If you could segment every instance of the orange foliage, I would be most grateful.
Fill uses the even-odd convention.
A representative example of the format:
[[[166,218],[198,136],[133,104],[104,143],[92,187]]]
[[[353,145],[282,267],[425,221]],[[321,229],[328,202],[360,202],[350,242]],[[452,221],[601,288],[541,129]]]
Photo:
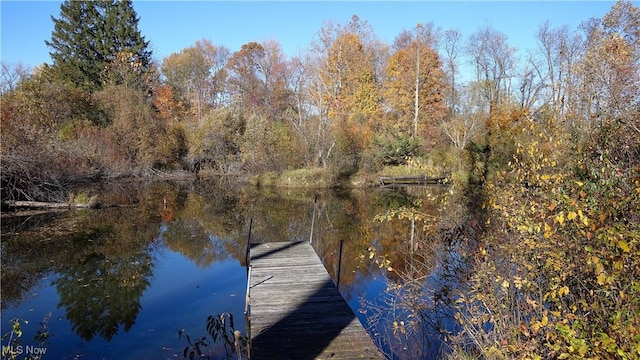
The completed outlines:
[[[157,112],[158,117],[166,124],[179,120],[185,112],[184,104],[176,98],[175,94],[172,87],[167,85],[159,85],[154,93],[153,104]]]
[[[490,130],[494,130],[502,132],[510,130],[516,123],[529,117],[529,109],[524,109],[518,106],[507,105],[503,104],[503,105],[493,107],[487,123],[487,125]]]
[[[413,133],[414,119],[417,110],[418,114],[418,135],[430,138],[435,132],[435,128],[446,112],[446,106],[444,100],[445,84],[441,61],[436,51],[426,44],[418,45],[415,41],[408,46],[397,50],[391,57],[385,70],[386,80],[383,86],[385,99],[394,116],[391,126],[404,133]],[[416,77],[418,81],[418,110],[415,105],[416,85]]]

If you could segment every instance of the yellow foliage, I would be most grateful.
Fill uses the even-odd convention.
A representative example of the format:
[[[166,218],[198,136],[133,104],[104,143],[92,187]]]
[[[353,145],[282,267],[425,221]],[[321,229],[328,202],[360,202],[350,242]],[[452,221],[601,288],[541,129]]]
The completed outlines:
[[[605,285],[605,284],[607,281],[607,276],[602,271],[597,277],[597,283],[600,285]]]
[[[630,248],[627,242],[623,240],[621,240],[618,242],[618,246],[625,252],[629,252],[630,250]]]
[[[628,221],[639,216],[639,195],[633,186],[620,187],[607,174],[616,173],[605,161],[588,176],[580,177],[571,171],[582,166],[579,161],[554,156],[566,153],[567,137],[561,133],[550,134],[536,124],[528,124],[518,135],[509,171],[496,172],[495,177],[487,186],[487,208],[492,215],[487,223],[491,230],[484,241],[494,250],[491,257],[500,260],[479,262],[474,279],[473,294],[468,301],[481,301],[494,318],[511,320],[492,322],[491,335],[507,342],[514,358],[530,358],[537,354],[552,358],[582,358],[586,357],[611,358],[621,353],[630,358],[639,357],[640,330],[640,264],[635,239],[640,238],[640,225]],[[522,338],[514,341],[510,336],[516,328]],[[491,279],[495,285],[489,286],[481,279]],[[481,350],[486,356],[490,345]],[[474,319],[469,315],[462,320]]]
[[[552,230],[551,226],[549,226],[546,222],[544,225],[544,238],[548,239],[552,234]]]
[[[508,281],[506,280],[505,280],[501,283],[501,287],[506,290],[507,289],[511,286],[510,285]]]

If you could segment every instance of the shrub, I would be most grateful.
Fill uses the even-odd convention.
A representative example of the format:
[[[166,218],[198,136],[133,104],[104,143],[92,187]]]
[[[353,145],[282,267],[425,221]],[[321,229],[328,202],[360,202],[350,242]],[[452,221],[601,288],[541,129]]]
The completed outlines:
[[[464,330],[459,337],[458,348],[487,357],[522,358],[582,358],[588,355],[599,358],[637,358],[640,354],[640,256],[640,176],[637,169],[627,171],[604,157],[593,158],[589,152],[577,152],[571,162],[558,156],[571,157],[564,149],[571,148],[568,133],[550,132],[531,121],[516,142],[509,172],[500,170],[486,186],[491,217],[484,248],[474,265],[475,270],[467,289],[459,294],[459,308],[457,319]],[[463,339],[471,339],[474,343],[470,350]],[[589,175],[577,177],[572,168]]]
[[[388,132],[386,137],[374,139],[372,152],[375,159],[381,164],[385,166],[392,166],[406,164],[408,159],[422,155],[421,152],[422,145],[419,138],[409,136],[405,134]]]

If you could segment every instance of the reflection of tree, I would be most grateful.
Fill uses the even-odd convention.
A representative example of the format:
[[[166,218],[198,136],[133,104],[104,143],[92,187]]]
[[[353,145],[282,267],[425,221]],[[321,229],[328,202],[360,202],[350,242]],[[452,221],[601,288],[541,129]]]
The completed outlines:
[[[71,322],[72,328],[83,340],[90,341],[97,334],[109,342],[118,332],[121,325],[126,332],[132,327],[141,308],[140,299],[144,291],[149,285],[149,278],[152,274],[152,266],[151,259],[145,251],[133,253],[110,259],[95,253],[90,255],[81,263],[61,269],[59,278],[54,283],[60,296],[60,302],[59,307],[65,307],[67,319]]]
[[[164,206],[170,208],[173,215],[172,220],[165,222],[161,236],[166,246],[173,251],[178,252],[190,259],[199,267],[206,267],[217,261],[226,259],[230,256],[239,260],[244,260],[244,249],[247,242],[238,240],[247,235],[243,233],[244,214],[238,206],[237,189],[231,188],[229,183],[213,181],[197,182],[191,191],[174,193],[167,192],[163,195],[166,201]]]
[[[9,241],[4,238],[0,244],[1,248],[0,254],[1,274],[0,284],[2,297],[1,308],[4,309],[19,303],[30,290],[33,287],[46,277],[53,267],[51,262],[45,261],[37,252],[38,248],[34,247],[26,249],[18,242],[14,240]]]
[[[334,278],[338,262],[340,240],[344,240],[340,282],[343,293],[348,300],[352,293],[358,293],[359,282],[367,277],[366,268],[359,267],[359,262],[353,260],[367,253],[367,249],[371,246],[388,256],[394,267],[404,268],[409,266],[408,246],[410,242],[411,229],[406,220],[394,220],[382,223],[374,220],[376,215],[405,206],[416,206],[421,202],[417,199],[424,198],[426,194],[413,194],[405,189],[385,189],[377,191],[343,192],[322,195],[319,200],[319,209],[316,221],[316,232],[313,239],[320,239],[313,246]],[[419,209],[421,212],[431,214],[435,211],[431,202],[424,202]],[[435,196],[442,190],[436,187],[429,190],[429,196]],[[420,262],[427,262],[431,260],[413,254],[413,259]]]
[[[74,251],[68,252],[63,263],[57,266],[58,278],[54,282],[60,297],[59,307],[64,307],[67,319],[71,322],[73,330],[82,338],[89,341],[97,335],[108,341],[117,334],[121,326],[127,331],[132,327],[141,308],[140,299],[144,291],[149,285],[149,279],[152,275],[152,266],[151,251],[155,244],[153,240],[157,237],[160,225],[160,216],[152,199],[156,198],[156,193],[161,190],[156,186],[151,186],[146,190],[136,194],[142,202],[135,208],[113,208],[87,213],[87,218],[82,223],[85,232],[74,241]]]
[[[343,241],[342,263],[340,267],[340,288],[349,288],[353,283],[356,277],[356,268],[354,262],[345,259],[352,260],[370,245],[373,230],[370,225],[369,216],[370,207],[365,198],[349,192],[340,191],[320,197],[314,237],[314,247],[331,276],[337,281],[337,273],[340,256],[340,242]],[[348,300],[350,292],[345,292]]]
[[[189,219],[183,219],[174,221],[168,225],[162,235],[165,245],[172,250],[180,253],[194,262],[199,268],[205,268],[217,261],[226,259],[229,255],[226,250],[222,241],[218,238],[212,237],[194,218]]]
[[[314,192],[307,189],[297,189],[284,192],[273,189],[243,189],[240,198],[237,210],[247,214],[248,218],[253,218],[252,238],[257,242],[266,241],[300,241],[309,239],[309,232],[313,207]],[[246,224],[248,229],[248,220]]]
[[[395,359],[436,358],[441,350],[441,345],[448,335],[456,332],[458,328],[454,320],[455,308],[453,304],[455,289],[459,288],[464,276],[468,270],[464,261],[459,255],[461,246],[460,242],[449,243],[436,239],[427,251],[424,247],[420,252],[431,252],[430,256],[415,258],[411,266],[404,266],[408,270],[394,272],[394,279],[388,279],[387,289],[376,299],[361,299],[363,311],[366,315],[368,324],[377,332],[376,340],[381,348]],[[408,262],[417,255],[405,253]]]
[[[3,216],[1,223],[0,240],[0,255],[1,277],[0,281],[2,298],[1,306],[3,310],[8,307],[19,303],[28,291],[50,272],[53,265],[44,253],[42,244],[32,245],[34,229],[42,228],[46,229],[46,225],[61,217],[63,213],[58,212],[54,213],[38,214],[26,216]]]
[[[439,356],[442,345],[448,335],[457,332],[459,328],[454,321],[455,307],[453,303],[456,291],[464,285],[464,277],[470,271],[465,259],[476,240],[478,229],[478,215],[472,211],[478,205],[466,194],[455,192],[456,197],[446,193],[436,194],[428,197],[430,205],[401,210],[392,216],[382,216],[386,222],[376,234],[379,244],[374,251],[385,260],[390,259],[394,270],[389,275],[387,288],[381,296],[375,299],[362,299],[362,306],[370,325],[377,333],[376,339],[383,350],[394,358],[401,359],[432,358]],[[416,214],[415,239],[417,246],[413,251],[407,241],[411,228],[411,220]],[[378,264],[369,260],[369,266]]]
[[[376,201],[378,207],[385,209],[397,209],[401,207],[411,207],[415,206],[416,198],[415,196],[408,194],[406,188],[402,187],[397,188],[392,188],[384,192],[380,195]]]
[[[147,287],[152,268],[147,255],[151,246],[163,245],[184,255],[200,267],[231,257],[244,263],[249,219],[253,219],[252,241],[267,241],[308,240],[315,192],[320,192],[314,235],[314,246],[330,273],[335,276],[340,240],[344,240],[340,285],[346,297],[361,293],[370,276],[368,269],[353,261],[373,245],[381,253],[388,254],[393,266],[399,273],[406,269],[434,267],[434,255],[424,248],[412,257],[408,256],[410,228],[406,219],[382,223],[373,221],[375,216],[388,210],[415,205],[426,196],[413,190],[392,191],[386,190],[346,191],[307,189],[274,189],[243,187],[201,181],[196,183],[160,182],[143,187],[116,191],[107,203],[135,203],[135,207],[110,208],[97,211],[70,212],[46,234],[34,235],[21,230],[18,238],[2,242],[2,301],[4,307],[9,268],[14,274],[34,272],[38,279],[44,274],[59,272],[59,278],[55,283],[61,298],[60,307],[64,307],[75,331],[84,339],[100,336],[110,340],[121,328],[128,331],[133,325],[140,310],[140,297]],[[421,315],[430,315],[428,302],[422,302]],[[431,214],[436,210],[426,208],[430,202],[424,201],[420,211]],[[423,232],[416,237],[425,244],[431,241]],[[435,228],[453,228],[457,218],[451,224]],[[416,280],[422,275],[417,271],[411,279]],[[435,295],[422,293],[428,299]],[[169,210],[172,216],[163,217]],[[413,259],[412,265],[405,259]]]
[[[42,214],[35,216],[29,216],[25,219],[18,217],[13,218],[9,221],[2,220],[1,260],[2,308],[19,303],[26,294],[30,293],[31,288],[52,272],[59,266],[75,260],[76,254],[82,254],[82,249],[86,247],[88,238],[98,238],[103,235],[105,227],[96,226],[96,222],[91,216],[94,212],[77,212],[71,216],[67,213]]]

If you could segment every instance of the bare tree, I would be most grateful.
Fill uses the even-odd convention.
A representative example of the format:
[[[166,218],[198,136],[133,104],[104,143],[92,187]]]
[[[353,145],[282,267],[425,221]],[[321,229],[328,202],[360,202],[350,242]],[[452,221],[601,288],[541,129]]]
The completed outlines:
[[[15,90],[18,83],[29,75],[30,71],[27,67],[20,63],[16,64],[9,64],[5,62],[0,62],[0,95],[4,94],[7,92]]]
[[[459,71],[459,66],[458,59],[462,50],[462,35],[458,30],[452,29],[444,31],[443,41],[442,45],[444,53],[443,67],[448,84],[448,89],[449,91],[445,99],[446,104],[450,114],[455,115],[459,104],[457,85],[456,79]]]
[[[470,54],[476,73],[476,80],[484,85],[484,92],[489,104],[491,111],[509,96],[511,91],[511,82],[516,69],[516,49],[510,46],[505,35],[493,29],[489,26],[485,26],[470,36],[466,49],[469,56]]]
[[[519,74],[519,87],[518,100],[521,108],[533,111],[536,105],[540,107],[541,93],[546,86],[542,66],[531,53],[529,53]]]
[[[549,23],[545,22],[540,26],[536,35],[542,63],[537,69],[540,73],[544,82],[544,88],[541,92],[542,102],[549,105],[554,115],[563,118],[569,113],[575,112],[576,100],[576,64],[582,52],[582,42],[579,36],[570,34],[568,27],[564,26],[559,28],[553,29],[549,27]]]
[[[470,142],[480,135],[484,128],[485,122],[488,116],[487,109],[487,101],[484,95],[483,85],[477,82],[473,82],[467,86],[463,86],[460,90],[460,106],[457,112],[449,116],[447,120],[443,122],[442,127],[443,132],[458,151],[462,151]]]

